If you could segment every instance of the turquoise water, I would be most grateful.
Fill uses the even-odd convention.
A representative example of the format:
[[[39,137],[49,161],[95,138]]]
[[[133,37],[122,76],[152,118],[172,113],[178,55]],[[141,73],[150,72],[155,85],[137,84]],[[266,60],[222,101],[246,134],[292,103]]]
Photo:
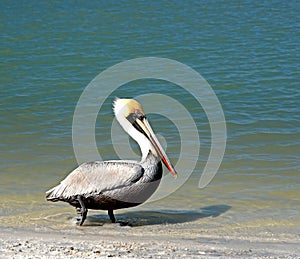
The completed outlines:
[[[193,68],[207,80],[220,100],[227,122],[227,145],[224,158],[218,173],[210,184],[201,190],[196,187],[209,153],[210,143],[210,128],[204,113],[191,95],[170,83],[157,80],[142,80],[126,84],[108,97],[99,114],[96,130],[97,145],[104,159],[116,158],[110,137],[112,118],[111,103],[114,97],[132,97],[153,92],[169,95],[181,102],[192,115],[197,125],[201,141],[200,157],[192,176],[180,189],[167,198],[144,206],[144,209],[194,210],[208,206],[227,206],[227,222],[257,220],[271,219],[289,220],[290,224],[299,220],[300,171],[299,156],[300,152],[299,19],[300,5],[298,1],[188,1],[184,3],[180,1],[136,1],[115,3],[104,1],[99,2],[43,1],[30,2],[18,1],[1,1],[1,11],[1,104],[0,108],[1,124],[0,161],[1,183],[1,214],[8,224],[17,224],[15,216],[31,218],[31,212],[50,214],[52,209],[64,210],[67,206],[44,202],[44,192],[57,183],[77,165],[72,144],[72,122],[74,110],[81,93],[92,79],[104,70],[120,62],[139,57],[162,57],[176,60]],[[172,161],[177,162],[179,155],[180,136],[168,119],[150,114],[149,118],[156,132],[164,137],[168,146],[167,151]]]

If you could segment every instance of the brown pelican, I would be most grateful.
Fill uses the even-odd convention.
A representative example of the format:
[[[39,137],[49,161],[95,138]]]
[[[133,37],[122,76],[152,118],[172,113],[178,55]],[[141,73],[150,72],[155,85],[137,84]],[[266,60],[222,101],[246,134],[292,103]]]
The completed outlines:
[[[141,105],[136,101],[132,99],[117,99],[114,102],[113,108],[116,118],[125,131],[139,144],[142,155],[141,162],[124,160],[98,161],[83,163],[69,174],[60,184],[46,192],[46,198],[50,201],[64,201],[75,207],[78,215],[77,222],[80,226],[84,223],[89,209],[107,210],[110,218],[113,223],[116,221],[112,210],[136,206],[144,202],[152,195],[159,185],[162,175],[162,168],[161,159],[165,165],[173,176],[177,176],[176,172],[159,142],[146,118]]]

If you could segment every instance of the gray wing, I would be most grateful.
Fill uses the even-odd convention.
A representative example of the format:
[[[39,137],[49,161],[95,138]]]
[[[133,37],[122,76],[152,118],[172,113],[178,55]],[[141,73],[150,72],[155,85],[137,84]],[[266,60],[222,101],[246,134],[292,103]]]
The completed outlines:
[[[100,193],[105,191],[112,190],[128,186],[139,180],[143,176],[144,170],[142,166],[136,162],[130,161],[126,162],[120,161],[108,161],[104,162],[91,162],[82,164],[73,171],[57,186],[46,192],[48,201],[49,200],[67,199],[76,195],[84,195],[94,193]]]

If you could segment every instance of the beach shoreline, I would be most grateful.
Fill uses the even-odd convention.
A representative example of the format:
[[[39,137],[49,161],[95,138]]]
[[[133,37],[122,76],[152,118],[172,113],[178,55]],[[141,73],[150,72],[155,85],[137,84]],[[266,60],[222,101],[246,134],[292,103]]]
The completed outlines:
[[[217,257],[222,258],[299,258],[300,254],[299,239],[299,235],[273,234],[265,232],[256,235],[248,233],[215,234],[203,231],[199,231],[198,235],[192,234],[188,237],[188,230],[183,230],[181,224],[169,226],[167,225],[156,225],[145,227],[123,227],[116,224],[111,224],[107,223],[102,226],[71,227],[60,231],[48,229],[33,229],[6,227],[1,227],[1,232],[0,236],[1,242],[0,252],[2,258],[105,258],[109,257],[116,258],[213,258]],[[158,230],[162,228],[167,230],[171,226],[172,231],[162,234]]]

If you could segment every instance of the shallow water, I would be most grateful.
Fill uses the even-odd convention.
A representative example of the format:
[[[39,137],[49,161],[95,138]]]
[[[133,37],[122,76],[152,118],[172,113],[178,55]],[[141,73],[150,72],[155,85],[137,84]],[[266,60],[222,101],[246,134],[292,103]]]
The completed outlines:
[[[72,5],[67,1],[48,3],[21,4],[17,0],[1,4],[1,94],[0,162],[1,182],[1,221],[3,225],[18,226],[34,225],[47,226],[60,223],[68,225],[73,209],[64,204],[44,202],[44,192],[56,184],[77,165],[72,144],[72,122],[74,110],[81,93],[91,80],[102,71],[119,62],[138,57],[156,56],[173,59],[192,67],[209,82],[219,99],[226,117],[227,133],[227,147],[221,167],[211,183],[204,189],[198,189],[199,179],[208,157],[211,142],[209,123],[203,110],[191,95],[171,83],[152,79],[139,80],[122,86],[108,97],[101,109],[96,124],[96,140],[99,151],[104,159],[117,158],[111,139],[111,125],[113,118],[111,103],[114,97],[134,97],[144,94],[158,93],[168,95],[181,102],[193,117],[200,135],[201,147],[198,162],[188,181],[168,197],[130,210],[120,211],[121,218],[133,218],[133,223],[140,218],[136,225],[170,222],[195,221],[209,228],[213,225],[234,227],[234,223],[241,227],[255,226],[279,226],[288,229],[299,226],[300,192],[299,159],[300,147],[299,28],[296,18],[300,10],[298,1],[283,2],[279,1],[231,3],[221,1],[163,2],[158,3],[138,2],[123,2],[118,5],[110,3],[84,3]],[[180,136],[175,125],[166,118],[149,112],[149,120],[165,145],[171,160],[176,164],[180,153]],[[160,185],[161,190],[172,189],[172,182],[168,185]],[[203,217],[204,208],[208,208],[208,217]],[[130,141],[133,150],[138,153],[136,145]],[[190,168],[187,158],[184,166]],[[187,172],[179,172],[179,178]],[[177,118],[182,121],[187,118]],[[187,143],[195,138],[191,137]]]

